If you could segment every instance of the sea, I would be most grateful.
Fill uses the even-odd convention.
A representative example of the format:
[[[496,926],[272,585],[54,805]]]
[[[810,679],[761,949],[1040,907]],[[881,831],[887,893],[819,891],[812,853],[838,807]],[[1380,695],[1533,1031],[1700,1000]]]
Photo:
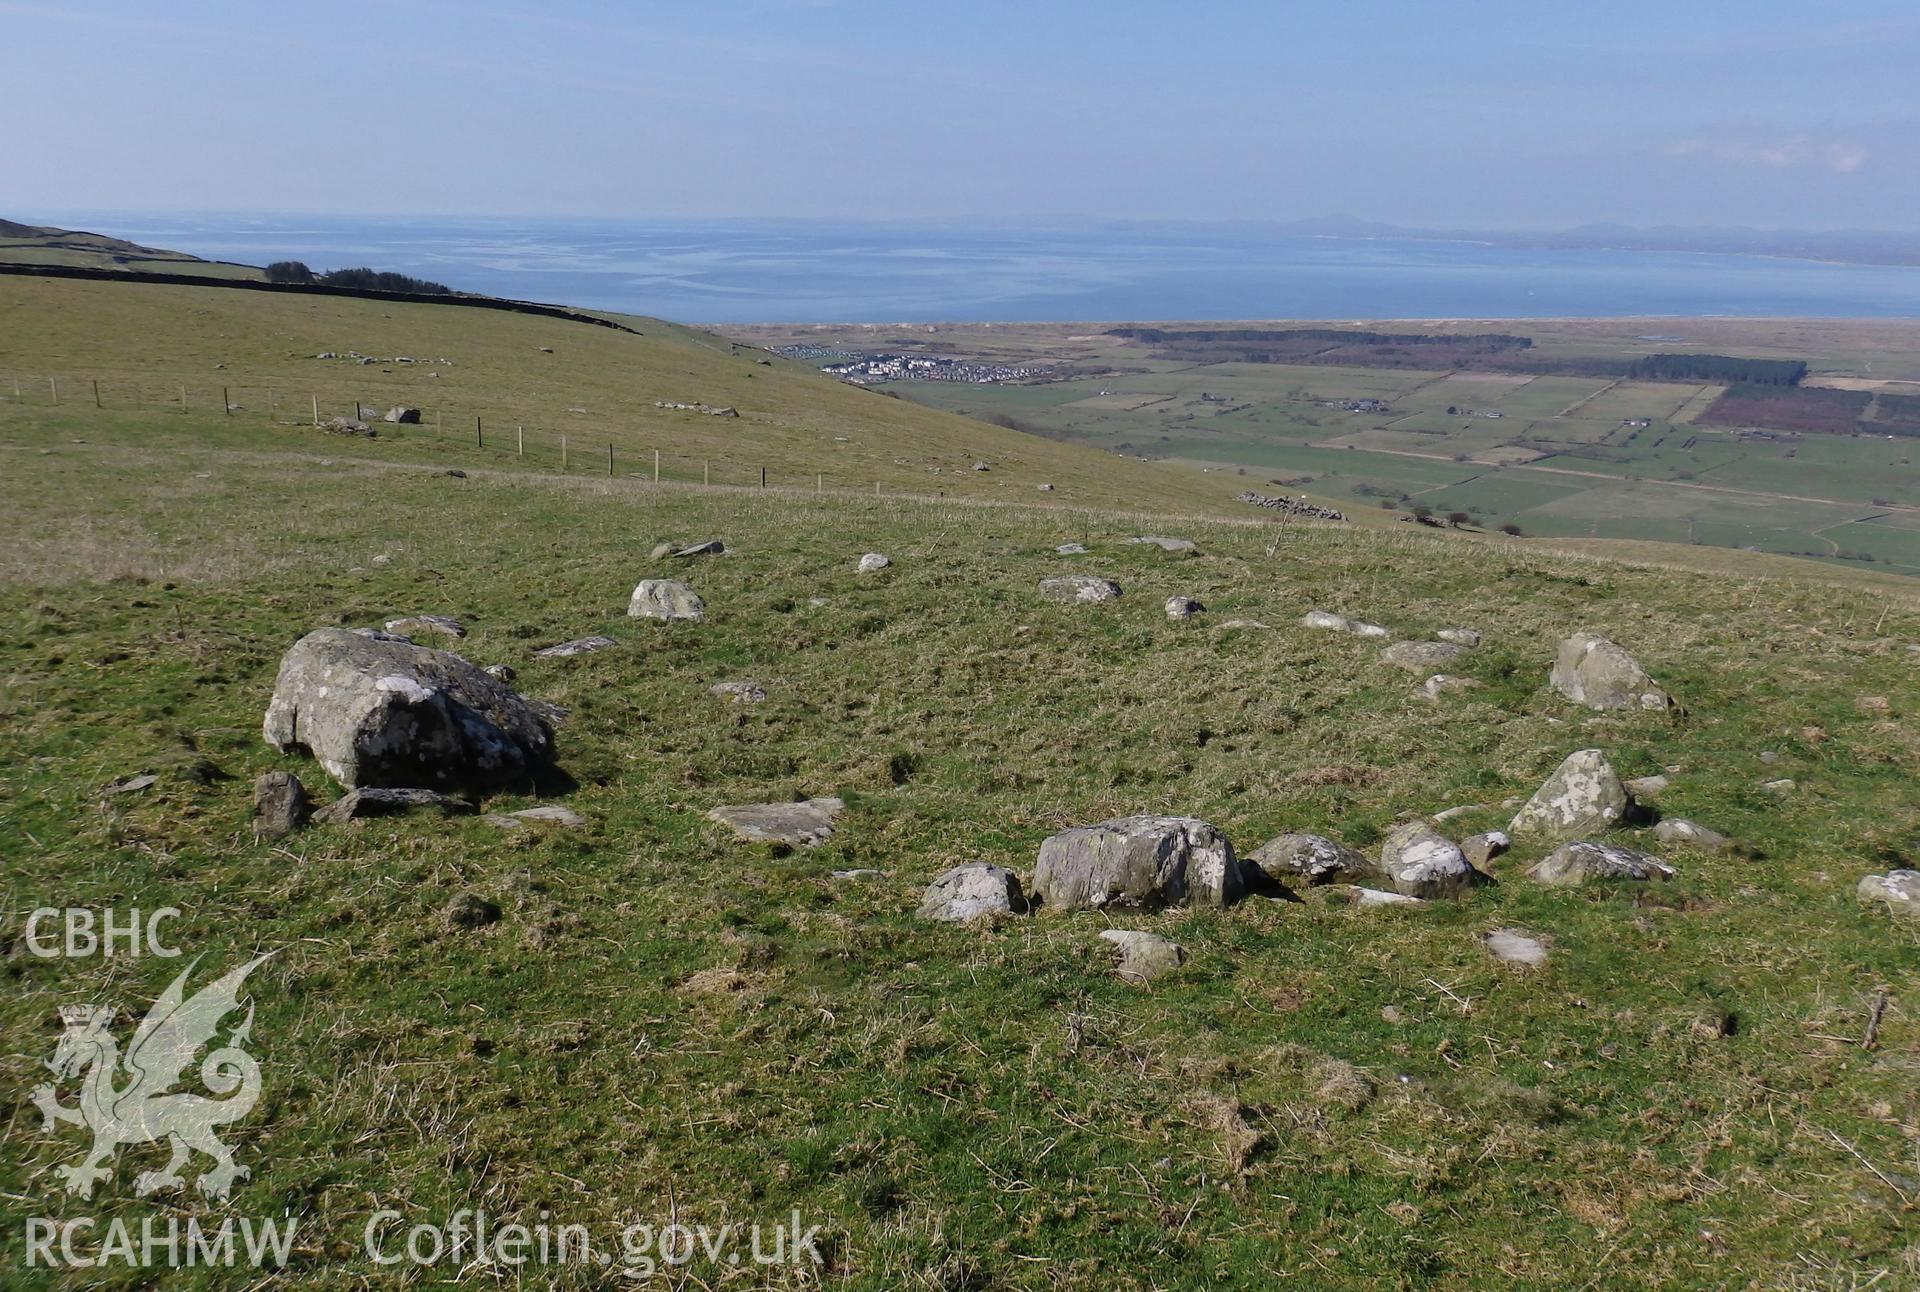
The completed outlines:
[[[214,258],[257,264],[291,258],[321,269],[364,265],[440,281],[456,289],[705,323],[993,322],[1673,316],[1920,317],[1920,267],[1867,266],[1752,256],[1622,250],[1536,249],[1464,241],[1300,236],[1243,225],[1144,226],[1100,223],[881,222],[751,219],[540,219],[76,211],[10,214]]]

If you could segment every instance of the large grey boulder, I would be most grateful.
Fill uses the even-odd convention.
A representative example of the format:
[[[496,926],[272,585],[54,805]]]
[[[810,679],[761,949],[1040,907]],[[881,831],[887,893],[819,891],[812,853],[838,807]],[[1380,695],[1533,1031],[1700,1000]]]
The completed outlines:
[[[799,802],[771,803],[721,806],[708,811],[708,818],[727,826],[741,839],[789,847],[814,847],[832,837],[834,821],[845,806],[839,797],[819,797]]]
[[[1633,802],[1601,749],[1590,749],[1573,752],[1512,819],[1508,830],[1514,835],[1557,840],[1572,839],[1605,831],[1622,822]]]
[[[1641,881],[1672,879],[1677,872],[1662,859],[1628,847],[1589,840],[1577,840],[1563,845],[1535,864],[1526,873],[1539,883],[1558,886],[1579,885],[1595,879]]]
[[[438,787],[482,791],[517,782],[552,758],[552,729],[537,707],[459,655],[422,647],[389,635],[324,627],[301,638],[283,657],[262,728],[265,738],[276,750],[309,752],[343,787],[380,786]]]
[[[1380,869],[1396,891],[1404,895],[1426,899],[1459,895],[1473,886],[1480,879],[1459,847],[1423,822],[1409,822],[1391,831],[1382,843]]]
[[[1892,913],[1909,917],[1920,917],[1920,871],[1909,869],[1894,869],[1883,875],[1867,875],[1860,880],[1856,889],[1857,898],[1864,904],[1883,905]]]
[[[1284,875],[1305,879],[1309,884],[1350,883],[1377,877],[1380,870],[1363,853],[1323,836],[1303,833],[1285,833],[1268,841],[1243,859],[1243,867],[1277,878]]]
[[[704,616],[704,602],[685,582],[669,579],[647,579],[639,582],[632,593],[628,610],[628,616],[648,618],[665,622],[702,620]]]
[[[1062,910],[1115,907],[1228,906],[1244,895],[1244,879],[1230,842],[1210,823],[1191,817],[1136,815],[1063,831],[1042,842],[1034,878],[1034,892],[1050,908]]]
[[[1007,868],[984,863],[972,863],[951,868],[934,879],[925,890],[918,914],[923,918],[944,922],[964,922],[1025,912],[1027,906],[1018,878]]]
[[[1403,641],[1387,647],[1379,655],[1382,662],[1417,674],[1430,675],[1453,664],[1468,652],[1468,648],[1454,643],[1435,641]]]
[[[1112,581],[1090,576],[1075,575],[1053,577],[1041,580],[1039,587],[1040,594],[1045,600],[1074,603],[1093,603],[1109,601],[1123,595],[1120,586]]]
[[[1653,681],[1633,656],[1615,642],[1598,634],[1582,631],[1561,642],[1550,676],[1550,685],[1569,700],[1597,710],[1641,709],[1663,711],[1673,704],[1670,694]]]

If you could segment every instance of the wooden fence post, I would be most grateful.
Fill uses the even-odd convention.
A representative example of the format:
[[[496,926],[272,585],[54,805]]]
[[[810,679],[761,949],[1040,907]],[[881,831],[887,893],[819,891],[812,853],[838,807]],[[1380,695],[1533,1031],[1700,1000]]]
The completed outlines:
[[[767,485],[767,470],[763,465],[760,469],[760,486],[763,490]]]
[[[711,483],[710,474],[710,460],[703,460],[703,486],[710,487]]]
[[[223,415],[231,416],[231,404],[229,388],[222,386],[222,398]]]
[[[320,425],[320,418],[317,400],[317,394],[312,397],[313,421],[313,428],[318,429]]]
[[[609,478],[614,475],[614,445],[609,441],[607,448],[608,472]]]
[[[93,379],[92,385],[94,401],[97,409],[103,407],[99,389],[99,384],[97,379]]]
[[[57,378],[49,376],[50,398],[50,402],[56,406],[58,402],[57,387]]]
[[[653,455],[654,460],[653,465],[653,483],[658,484],[660,480],[660,472],[661,458],[660,451],[656,449]]]
[[[823,473],[817,473],[816,478],[816,496],[817,498],[823,495]]]
[[[184,414],[189,411],[188,395],[186,386],[182,385],[180,389],[181,410]]]
[[[524,426],[520,424],[517,428],[517,452],[518,456],[524,457]]]
[[[566,470],[568,461],[567,446],[567,438],[563,433],[560,437],[561,464],[563,472]]]
[[[482,424],[482,418],[476,414],[476,448],[484,448]]]

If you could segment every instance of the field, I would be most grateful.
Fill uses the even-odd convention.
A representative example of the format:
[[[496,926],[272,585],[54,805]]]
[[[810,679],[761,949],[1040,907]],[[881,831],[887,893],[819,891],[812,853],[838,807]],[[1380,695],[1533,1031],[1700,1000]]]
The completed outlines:
[[[418,1273],[371,1264],[361,1234],[378,1209],[441,1220],[464,1207],[588,1226],[803,1217],[821,1227],[825,1271],[753,1281],[866,1288],[1249,1286],[1290,1278],[1312,1287],[1837,1287],[1920,1276],[1909,1227],[1920,1120],[1907,976],[1917,935],[1853,901],[1857,875],[1906,855],[1915,831],[1911,604],[1876,593],[1761,577],[1710,577],[1416,531],[1179,521],[1203,554],[1185,559],[1123,542],[1143,522],[1098,511],[589,479],[467,455],[461,480],[432,439],[353,440],[217,416],[0,407],[0,503],[9,519],[0,816],[12,931],[33,905],[180,907],[173,938],[220,965],[276,949],[252,982],[269,1096],[245,1144],[235,1211],[296,1217],[294,1286],[417,1286]],[[1676,768],[1659,806],[1732,833],[1757,859],[1675,855],[1682,877],[1654,892],[1539,889],[1503,860],[1494,888],[1408,914],[1343,907],[1327,894],[1134,920],[1189,947],[1189,965],[1146,989],[1112,976],[1095,914],[1044,914],[970,930],[915,919],[919,888],[946,865],[984,859],[1027,872],[1044,835],[1133,810],[1199,814],[1247,849],[1280,829],[1321,829],[1364,847],[1402,816],[1527,793],[1570,748],[1599,744],[1630,775]],[[308,629],[422,611],[462,616],[471,659],[512,663],[521,689],[565,707],[560,760],[585,831],[502,831],[475,818],[312,828],[275,847],[248,839],[249,780],[270,767],[325,778],[262,744],[258,725],[281,650]],[[61,1207],[49,1176],[79,1140],[41,1133],[28,1103],[59,1001],[152,999],[178,965],[13,957],[1,1078],[12,1105],[0,1209]],[[1581,718],[1541,685],[1557,637],[1586,624],[1615,632],[1687,703],[1688,717]],[[1467,667],[1483,689],[1431,707],[1364,642],[1294,627],[1312,606],[1368,614],[1408,637],[1465,622],[1490,633]],[[826,794],[849,803],[833,841],[789,856],[732,841],[701,814],[715,804]],[[668,571],[691,577],[711,608],[704,625],[641,625],[621,613],[635,578]],[[1036,603],[1037,580],[1070,569],[1114,576],[1127,593],[1109,607]],[[1543,969],[1499,964],[1479,935],[1521,926],[1552,945]],[[655,540],[717,535],[731,554],[667,571],[644,558]],[[440,913],[463,890],[498,904],[498,924],[459,932]],[[596,631],[620,647],[574,660],[533,660],[531,648]],[[138,1221],[129,1162],[90,1210]],[[19,1268],[19,1221],[0,1227],[10,1287],[62,1285]],[[1877,988],[1895,993],[1875,1052],[1856,1043]],[[735,707],[706,689],[730,677],[758,679],[769,699]],[[1207,603],[1201,620],[1170,624],[1159,601],[1180,592]],[[146,795],[102,795],[106,783],[145,770],[160,778]],[[1481,805],[1446,827],[1463,834],[1506,819]],[[695,1263],[689,1285],[733,1286],[739,1274]],[[605,1286],[593,1268],[543,1273],[562,1286]],[[881,578],[853,574],[862,550],[893,556]],[[87,1286],[145,1286],[143,1273],[103,1270]],[[1785,774],[1801,787],[1782,803],[1757,786]],[[169,1286],[240,1286],[198,1271]]]
[[[1812,433],[1834,420],[1808,417],[1808,432],[1752,433],[1725,387],[1697,383],[1241,362],[1195,363],[1157,356],[1152,343],[1108,337],[1096,324],[1068,330],[1038,326],[944,327],[932,330],[784,328],[736,329],[735,334],[762,344],[811,342],[965,355],[1012,363],[1051,357],[1064,379],[1039,385],[895,382],[887,388],[918,402],[1132,455],[1207,466],[1344,500],[1347,506],[1463,512],[1481,529],[1516,526],[1528,535],[1661,541],[1752,549],[1914,574],[1920,567],[1905,542],[1885,540],[1886,520],[1920,509],[1920,477],[1910,437]],[[1661,350],[1720,350],[1760,358],[1807,357],[1819,383],[1865,387],[1857,394],[1811,388],[1802,403],[1855,410],[1833,425],[1844,431],[1877,391],[1905,391],[1920,330],[1900,323],[1633,320],[1535,324],[1463,319],[1446,325],[1455,332],[1517,331],[1537,337],[1534,353],[1555,360],[1624,359]],[[1371,325],[1404,331],[1433,325],[1402,323]]]

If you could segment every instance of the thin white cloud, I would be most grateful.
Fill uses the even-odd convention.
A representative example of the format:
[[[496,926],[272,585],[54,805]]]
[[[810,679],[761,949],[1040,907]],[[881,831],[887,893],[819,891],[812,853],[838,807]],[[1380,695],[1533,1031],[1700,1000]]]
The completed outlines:
[[[1694,136],[1664,145],[1662,151],[1673,157],[1699,157],[1726,164],[1768,167],[1772,169],[1810,169],[1845,175],[1858,172],[1867,165],[1872,154],[1868,146],[1856,137],[1798,132],[1772,135],[1741,131]]]

